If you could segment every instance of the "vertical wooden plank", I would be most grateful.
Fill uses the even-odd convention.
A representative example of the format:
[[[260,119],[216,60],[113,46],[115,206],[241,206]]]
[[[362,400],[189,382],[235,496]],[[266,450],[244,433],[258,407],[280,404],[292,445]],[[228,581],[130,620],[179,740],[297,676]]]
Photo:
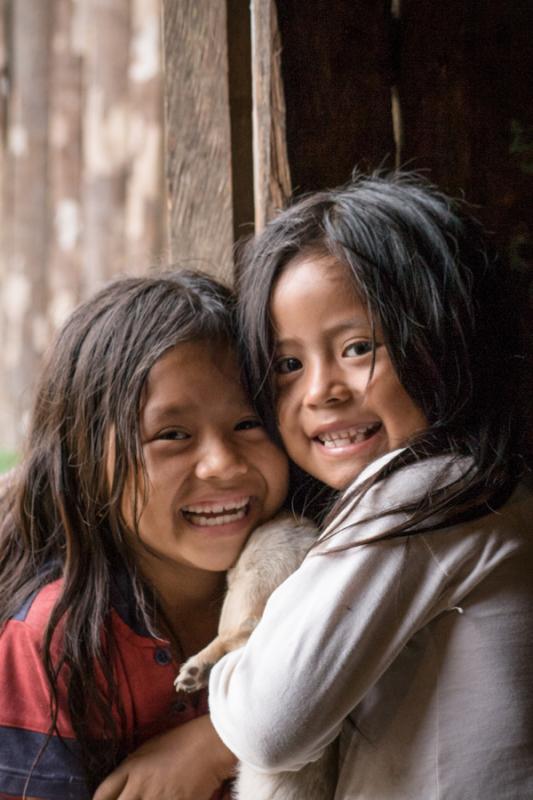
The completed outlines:
[[[129,164],[127,145],[128,129],[128,75],[130,32],[130,0],[84,0],[79,6],[80,41],[84,42],[84,83],[86,87],[83,118],[83,164],[84,248],[82,278],[82,292],[84,297],[113,275],[128,269],[124,259],[126,186]]]
[[[49,292],[48,318],[51,330],[56,330],[80,300],[81,240],[82,211],[81,202],[81,122],[82,100],[82,62],[74,36],[74,9],[72,0],[54,0],[53,29],[51,48],[49,109],[49,150],[48,187],[50,210],[50,226],[47,277]]]
[[[395,149],[391,115],[392,54],[391,49],[391,0],[335,0],[315,0],[311,3],[303,3],[298,0],[278,0],[277,4],[282,50],[282,69],[287,111],[287,144],[293,187],[296,192],[315,190],[334,186],[347,181],[356,165],[365,170],[394,165]]]
[[[251,30],[249,0],[227,0],[227,24],[229,97],[232,157],[233,219],[233,230],[234,242],[244,235],[253,234],[254,222],[253,170],[252,139],[252,87],[251,64]]]
[[[472,183],[472,141],[470,137],[470,120],[474,99],[471,93],[469,63],[477,44],[469,0],[451,0],[447,3],[428,3],[423,0],[403,0],[401,12],[401,64],[399,88],[404,126],[404,160],[414,169],[430,170],[430,177],[449,191],[456,192],[463,190],[470,194]]]
[[[8,134],[8,101],[10,90],[9,59],[8,43],[10,26],[9,22],[10,0],[0,0],[0,297],[3,302],[3,288],[7,275],[8,241],[7,233],[10,226],[10,215],[7,210],[11,205],[8,201],[8,152],[7,148]],[[0,373],[3,377],[0,381],[0,450],[13,446],[13,440],[8,433],[12,424],[12,417],[10,413],[10,400],[5,371],[4,355],[0,352]],[[4,342],[6,334],[5,328],[7,321],[2,301],[0,308],[0,340]]]
[[[8,128],[8,101],[10,89],[9,60],[8,52],[9,22],[10,0],[0,0],[0,224],[0,280],[2,280],[5,270],[6,248],[7,244],[6,237],[6,201],[7,189],[6,185],[7,175],[7,150]]]
[[[231,147],[228,83],[227,25],[225,0],[163,0],[163,23],[165,94],[165,152],[171,258],[176,262],[201,267],[222,279],[230,280],[232,272],[232,256],[233,238]]]
[[[452,194],[463,195],[475,206],[474,211],[494,233],[497,246],[520,269],[533,269],[533,227],[530,220],[533,197],[533,47],[531,41],[533,6],[529,0],[517,0],[504,10],[499,0],[486,0],[481,4],[472,0],[450,0],[446,3],[428,3],[423,0],[402,0],[401,98],[404,120],[405,142],[404,156],[414,168],[426,170],[431,179]]]
[[[286,202],[291,192],[291,179],[286,147],[286,117],[285,100],[281,74],[281,46],[275,0],[251,0],[253,123],[254,190],[255,222],[256,232],[260,232],[266,223]]]
[[[129,105],[128,142],[127,149],[131,163],[126,189],[125,262],[129,273],[144,273],[149,266],[161,261],[165,231],[163,157],[163,115],[160,0],[131,0],[131,36],[129,70]]]
[[[10,203],[10,233],[0,308],[2,331],[2,371],[7,403],[4,409],[2,427],[5,438],[3,446],[15,448],[20,441],[26,421],[33,383],[39,367],[39,361],[48,339],[46,311],[47,293],[46,280],[47,232],[48,213],[47,200],[48,63],[51,1],[36,3],[31,0],[16,0],[11,7],[10,49],[12,72],[8,128]]]

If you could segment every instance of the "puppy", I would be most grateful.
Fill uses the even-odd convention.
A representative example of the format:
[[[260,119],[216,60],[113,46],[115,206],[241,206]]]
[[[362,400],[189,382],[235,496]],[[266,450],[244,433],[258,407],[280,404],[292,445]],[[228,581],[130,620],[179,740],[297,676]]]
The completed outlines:
[[[237,562],[227,573],[227,592],[222,609],[217,637],[205,648],[183,664],[175,681],[176,690],[191,692],[206,686],[210,669],[224,654],[243,645],[260,619],[269,596],[299,565],[316,539],[317,531],[309,521],[297,522],[290,514],[284,514],[257,528],[250,536]],[[320,759],[297,772],[286,772],[275,774],[258,773],[245,763],[240,765],[234,788],[234,797],[238,800],[332,800],[334,793],[337,774],[337,761],[336,742],[328,748]]]

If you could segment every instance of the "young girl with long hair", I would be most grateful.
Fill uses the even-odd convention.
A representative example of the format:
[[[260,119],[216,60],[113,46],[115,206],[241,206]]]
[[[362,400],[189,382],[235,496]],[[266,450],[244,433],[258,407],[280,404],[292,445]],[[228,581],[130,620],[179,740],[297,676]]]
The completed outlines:
[[[533,536],[533,505],[526,464],[524,397],[520,395],[519,373],[525,359],[518,332],[518,306],[511,303],[504,271],[488,250],[479,227],[450,200],[417,178],[397,175],[358,177],[347,187],[306,196],[272,221],[246,252],[240,275],[241,321],[249,373],[260,411],[299,469],[338,493],[319,541],[300,567],[271,597],[263,617],[244,649],[231,653],[214,667],[210,682],[210,708],[215,729],[237,757],[264,771],[296,770],[316,758],[340,734],[340,770],[336,798],[395,800],[519,799],[533,796]]]
[[[40,379],[25,456],[3,501],[0,540],[0,788],[1,796],[80,800],[91,797],[98,784],[128,753],[140,759],[156,751],[161,764],[166,756],[159,741],[172,743],[172,763],[180,784],[157,797],[206,799],[223,796],[222,781],[231,774],[235,760],[219,740],[210,724],[205,695],[177,696],[172,683],[181,662],[215,637],[227,569],[233,564],[251,529],[277,511],[287,494],[287,459],[268,438],[243,390],[234,347],[233,301],[229,291],[203,275],[180,272],[117,281],[77,308],[57,337]],[[127,766],[109,778],[105,789],[123,797],[146,797],[151,776],[140,776]]]

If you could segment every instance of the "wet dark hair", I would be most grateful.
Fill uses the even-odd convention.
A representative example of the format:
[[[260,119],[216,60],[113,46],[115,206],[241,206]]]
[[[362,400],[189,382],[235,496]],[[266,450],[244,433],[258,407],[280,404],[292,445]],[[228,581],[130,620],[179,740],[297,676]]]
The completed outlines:
[[[371,320],[381,325],[388,352],[401,384],[429,422],[428,429],[408,442],[409,447],[376,474],[377,481],[404,464],[440,453],[471,457],[473,466],[461,484],[431,493],[417,508],[401,507],[412,514],[400,533],[439,510],[448,521],[460,510],[482,505],[506,494],[524,470],[524,397],[519,390],[519,375],[525,359],[518,321],[519,309],[511,291],[507,272],[489,248],[480,225],[456,203],[417,176],[395,173],[388,175],[355,175],[349,185],[303,197],[269,223],[261,234],[242,251],[238,274],[240,320],[247,371],[258,409],[271,431],[275,435],[275,388],[272,370],[275,343],[269,308],[274,284],[288,262],[305,254],[330,255],[346,267],[358,295],[367,306]],[[366,482],[357,496],[370,487]]]
[[[125,563],[147,624],[153,623],[154,593],[139,577],[127,538],[128,527],[120,506],[126,480],[133,481],[133,521],[136,529],[139,516],[138,490],[142,499],[146,476],[139,432],[139,416],[146,379],[153,365],[165,352],[181,342],[202,341],[212,344],[234,344],[234,305],[231,291],[204,275],[183,271],[115,281],[75,310],[59,334],[51,350],[38,385],[26,452],[7,500],[8,508],[0,530],[0,627],[17,612],[27,598],[50,581],[62,576],[62,589],[50,615],[44,643],[44,661],[51,692],[51,733],[56,729],[59,675],[66,680],[68,710],[91,789],[116,765],[123,735],[111,709],[120,708],[112,657],[111,590],[116,566]],[[54,659],[51,644],[61,622],[61,660]],[[104,749],[91,739],[97,725],[101,727]],[[97,678],[98,670],[105,677],[105,686]],[[112,468],[108,469],[110,447]]]

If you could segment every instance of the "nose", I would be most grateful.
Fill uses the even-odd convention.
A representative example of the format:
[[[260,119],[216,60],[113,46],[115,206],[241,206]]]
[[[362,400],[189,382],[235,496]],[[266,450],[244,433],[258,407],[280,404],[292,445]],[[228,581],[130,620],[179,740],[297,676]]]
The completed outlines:
[[[316,407],[344,402],[350,395],[350,388],[346,382],[339,366],[329,358],[321,358],[308,365],[307,382],[305,386],[304,403],[310,407]]]
[[[206,441],[196,465],[196,474],[199,479],[204,480],[230,481],[245,475],[248,471],[248,463],[239,451],[237,447],[222,439],[217,438]]]

